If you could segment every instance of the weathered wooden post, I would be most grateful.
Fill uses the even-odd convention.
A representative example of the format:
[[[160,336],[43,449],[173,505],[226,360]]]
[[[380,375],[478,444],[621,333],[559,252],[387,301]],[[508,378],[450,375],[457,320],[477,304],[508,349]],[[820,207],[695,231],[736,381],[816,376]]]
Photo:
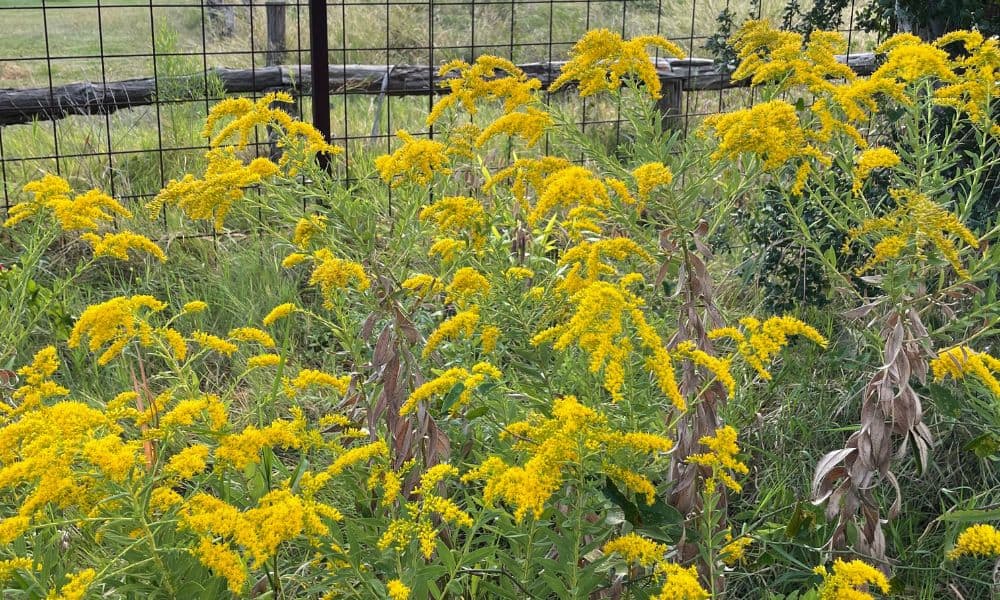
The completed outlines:
[[[671,131],[683,128],[683,94],[682,79],[670,77],[668,78],[661,78],[661,97],[657,102],[657,107],[661,115],[661,123],[663,131]]]
[[[286,5],[284,0],[265,0],[267,45],[266,66],[280,66],[285,60],[286,42]],[[272,160],[276,160],[281,156],[281,151],[278,146],[278,133],[275,129],[271,128],[268,134],[269,150],[269,155]]]
[[[235,14],[234,7],[225,0],[206,0],[211,28],[213,32],[223,37],[228,37],[233,35],[235,27]]]
[[[284,0],[265,0],[267,36],[267,45],[266,62],[267,66],[274,66],[282,64],[285,59],[285,53],[287,48],[286,39],[286,5]]]

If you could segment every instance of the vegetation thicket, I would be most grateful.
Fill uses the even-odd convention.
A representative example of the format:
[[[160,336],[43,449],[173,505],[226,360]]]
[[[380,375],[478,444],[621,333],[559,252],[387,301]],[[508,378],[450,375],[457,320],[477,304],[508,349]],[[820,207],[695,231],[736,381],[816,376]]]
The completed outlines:
[[[340,161],[341,150],[288,112],[285,94],[219,101],[204,122],[205,168],[171,181],[140,211],[51,174],[31,182],[8,214],[0,240],[16,251],[0,273],[0,360],[13,366],[0,374],[0,580],[10,597],[511,598],[985,598],[996,591],[990,562],[1000,557],[995,464],[1000,448],[996,217],[979,206],[998,161],[995,105],[1000,45],[976,31],[956,31],[929,43],[903,33],[879,46],[884,59],[871,78],[860,78],[834,58],[847,47],[840,33],[815,31],[807,37],[752,20],[730,40],[740,62],[734,78],[749,78],[759,101],[749,107],[708,117],[689,138],[663,131],[655,106],[661,88],[649,52],[683,57],[683,50],[663,37],[592,30],[580,39],[550,91],[573,86],[581,97],[610,97],[620,108],[629,143],[610,149],[580,128],[511,61],[493,56],[447,62],[446,92],[426,116],[432,140],[399,130],[394,150],[371,161],[353,154],[347,185],[316,166],[317,153]],[[777,243],[798,252],[811,295],[776,298],[771,273],[752,268],[770,249],[745,223],[779,214]],[[148,237],[164,214],[209,224],[216,239],[159,241]],[[253,158],[248,145],[266,131],[280,139],[281,159]]]

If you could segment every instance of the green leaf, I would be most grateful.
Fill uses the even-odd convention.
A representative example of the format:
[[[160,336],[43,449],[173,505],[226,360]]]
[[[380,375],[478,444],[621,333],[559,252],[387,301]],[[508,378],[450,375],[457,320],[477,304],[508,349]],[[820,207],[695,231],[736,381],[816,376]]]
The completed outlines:
[[[489,412],[489,408],[486,406],[478,406],[466,412],[465,416],[467,420],[471,420],[483,416]]]
[[[460,382],[453,387],[445,397],[442,403],[442,407],[441,408],[442,412],[450,412],[451,409],[457,401],[459,397],[465,390],[464,384]]]
[[[976,523],[984,521],[995,520],[1000,519],[1000,509],[981,510],[972,509],[968,510],[958,510],[943,514],[937,518],[940,521],[962,523]]]
[[[639,527],[642,523],[642,519],[638,507],[623,494],[621,492],[610,478],[606,478],[605,484],[602,488],[602,492],[605,497],[623,511],[625,519],[635,527]]]
[[[972,451],[978,458],[986,458],[995,455],[1000,449],[1000,439],[990,431],[979,436],[967,443],[964,447],[965,450]]]

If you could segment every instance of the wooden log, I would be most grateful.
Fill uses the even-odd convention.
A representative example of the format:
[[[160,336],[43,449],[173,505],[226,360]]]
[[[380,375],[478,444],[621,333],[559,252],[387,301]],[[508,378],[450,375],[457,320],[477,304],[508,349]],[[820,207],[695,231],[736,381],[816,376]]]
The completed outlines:
[[[29,123],[35,120],[59,119],[71,115],[97,115],[155,103],[156,80],[148,77],[101,84],[85,82],[45,88],[23,89],[0,89],[0,126]],[[283,89],[308,94],[312,88],[311,67],[303,66],[271,66],[254,69],[210,69],[207,73],[171,78],[161,84],[179,92],[171,96],[180,100],[202,98],[206,76],[218,81],[222,90],[227,94],[260,93],[271,90]],[[442,78],[430,76],[431,70],[425,65],[393,65],[388,68],[384,65],[330,65],[328,80],[332,94],[346,93],[402,95],[425,95],[439,92]],[[682,91],[721,89],[746,86],[748,82],[732,82],[728,71],[719,72],[710,59],[660,59],[655,63],[658,74],[663,81],[680,80]],[[529,77],[538,78],[546,89],[557,76],[564,62],[540,62],[519,65]],[[875,57],[869,54],[841,58],[861,74],[869,73],[874,69]]]

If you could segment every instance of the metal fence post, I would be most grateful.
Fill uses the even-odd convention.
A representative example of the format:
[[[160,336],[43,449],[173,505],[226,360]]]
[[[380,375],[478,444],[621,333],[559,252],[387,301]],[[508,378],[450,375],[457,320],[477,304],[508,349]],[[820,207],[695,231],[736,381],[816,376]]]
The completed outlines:
[[[309,0],[310,52],[311,75],[312,81],[312,112],[313,126],[322,133],[327,142],[331,142],[330,115],[329,52],[326,0]],[[324,153],[317,154],[319,164],[326,170],[330,169],[330,157]]]

